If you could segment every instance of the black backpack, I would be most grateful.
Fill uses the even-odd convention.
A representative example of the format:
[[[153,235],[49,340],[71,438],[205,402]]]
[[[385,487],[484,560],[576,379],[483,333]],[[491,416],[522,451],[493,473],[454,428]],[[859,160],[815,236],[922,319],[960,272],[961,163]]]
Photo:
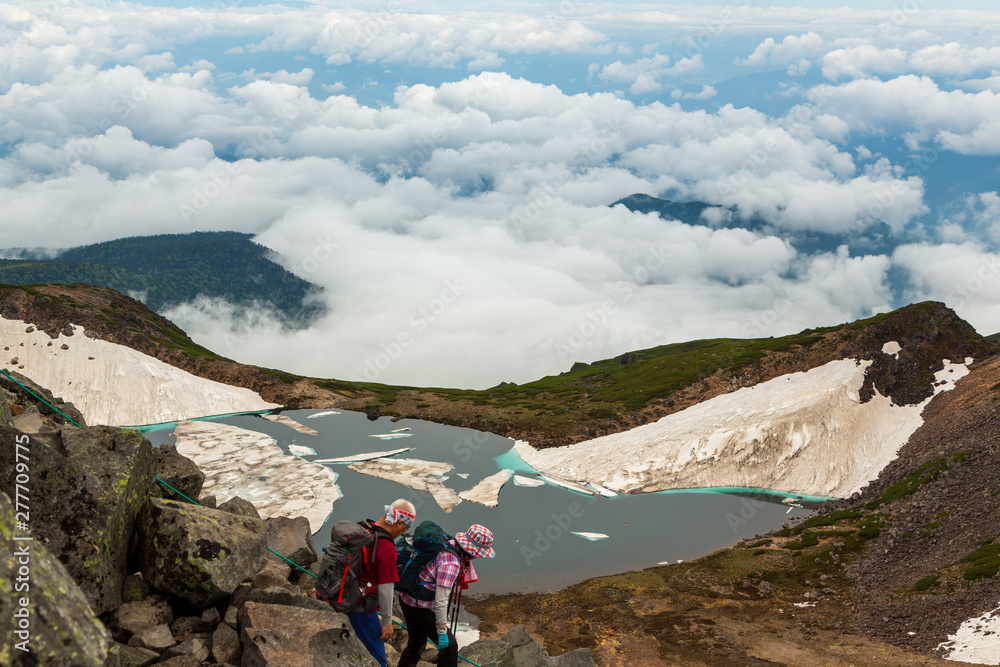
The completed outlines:
[[[416,528],[412,537],[408,541],[407,536],[400,537],[395,543],[397,551],[397,568],[400,580],[395,584],[395,589],[418,600],[427,601],[435,600],[435,591],[433,586],[426,586],[419,583],[420,572],[444,549],[456,555],[462,564],[464,573],[466,565],[463,555],[459,549],[448,543],[449,537],[439,525],[429,520],[425,520]]]
[[[341,520],[336,523],[331,532],[331,543],[323,549],[324,555],[316,583],[316,596],[330,603],[336,611],[343,613],[355,611],[364,598],[370,585],[360,583],[360,577],[363,563],[366,559],[374,562],[377,540],[376,532],[367,527],[350,521]]]

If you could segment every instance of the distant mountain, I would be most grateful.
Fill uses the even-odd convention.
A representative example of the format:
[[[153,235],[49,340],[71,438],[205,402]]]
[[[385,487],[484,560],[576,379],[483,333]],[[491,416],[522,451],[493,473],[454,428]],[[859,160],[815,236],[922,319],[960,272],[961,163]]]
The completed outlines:
[[[65,250],[53,259],[0,260],[0,284],[29,285],[47,283],[72,284],[81,283],[111,288],[139,299],[152,309],[161,312],[175,305],[192,301],[201,295],[221,298],[238,306],[269,305],[281,314],[289,325],[302,326],[322,313],[322,307],[306,298],[320,291],[318,287],[294,275],[273,261],[270,250],[252,240],[252,235],[238,232],[197,232],[188,234],[175,234],[127,238]]]
[[[715,228],[740,228],[780,237],[790,242],[798,251],[809,254],[820,252],[832,252],[842,245],[848,245],[852,255],[891,253],[904,239],[892,236],[892,231],[886,223],[879,221],[874,222],[861,229],[854,229],[849,233],[839,234],[811,231],[779,229],[761,217],[742,218],[734,208],[710,204],[698,201],[690,202],[679,202],[655,197],[641,193],[636,193],[613,202],[610,206],[623,205],[631,211],[645,213],[658,213],[661,218],[676,220],[691,225],[700,225]],[[703,215],[706,210],[720,213],[708,219]]]

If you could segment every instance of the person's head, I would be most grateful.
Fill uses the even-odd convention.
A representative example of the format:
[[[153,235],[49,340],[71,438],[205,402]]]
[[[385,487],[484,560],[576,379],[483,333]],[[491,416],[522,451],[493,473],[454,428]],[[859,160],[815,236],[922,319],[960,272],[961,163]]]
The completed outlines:
[[[496,555],[492,545],[494,537],[491,531],[482,525],[474,524],[464,533],[460,532],[456,534],[455,538],[462,550],[472,557],[477,558],[492,558]]]
[[[389,532],[393,539],[397,538],[407,531],[413,525],[416,516],[416,512],[413,504],[404,499],[398,499],[390,505],[384,507],[385,511],[384,516],[376,522]]]

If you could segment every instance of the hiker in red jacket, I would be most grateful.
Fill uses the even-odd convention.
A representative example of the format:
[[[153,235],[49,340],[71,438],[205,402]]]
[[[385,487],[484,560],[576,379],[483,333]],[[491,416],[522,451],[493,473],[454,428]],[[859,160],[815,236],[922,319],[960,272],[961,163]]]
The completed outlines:
[[[401,606],[408,632],[408,642],[399,660],[398,667],[413,667],[417,664],[428,640],[437,645],[439,651],[437,665],[441,667],[458,667],[458,648],[454,635],[448,628],[448,610],[453,588],[465,589],[469,583],[477,581],[477,576],[471,562],[475,558],[493,558],[495,553],[492,547],[493,533],[483,526],[477,524],[470,527],[466,533],[457,533],[451,545],[459,547],[460,557],[448,549],[442,549],[434,559],[420,572],[419,581],[435,588],[435,599],[430,601],[418,600],[405,593],[400,593]]]
[[[394,583],[398,581],[397,554],[394,540],[407,531],[415,520],[415,507],[402,498],[384,507],[384,516],[376,521],[365,521],[362,525],[375,533],[377,541],[373,563],[367,559],[363,564],[360,579],[362,584],[372,584],[357,611],[347,614],[355,633],[381,667],[386,667],[385,641],[393,635],[392,614]]]

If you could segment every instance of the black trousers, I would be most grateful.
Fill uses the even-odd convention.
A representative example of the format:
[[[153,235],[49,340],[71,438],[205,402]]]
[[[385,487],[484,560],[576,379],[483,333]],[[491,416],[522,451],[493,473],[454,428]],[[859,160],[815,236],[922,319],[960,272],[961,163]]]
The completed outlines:
[[[404,601],[400,602],[408,634],[408,642],[399,660],[398,667],[416,667],[425,648],[428,638],[436,647],[438,636],[436,625],[436,617],[434,611],[408,605]],[[458,649],[456,640],[453,634],[448,631],[449,645],[444,650],[439,652],[438,667],[457,667],[458,659]]]

